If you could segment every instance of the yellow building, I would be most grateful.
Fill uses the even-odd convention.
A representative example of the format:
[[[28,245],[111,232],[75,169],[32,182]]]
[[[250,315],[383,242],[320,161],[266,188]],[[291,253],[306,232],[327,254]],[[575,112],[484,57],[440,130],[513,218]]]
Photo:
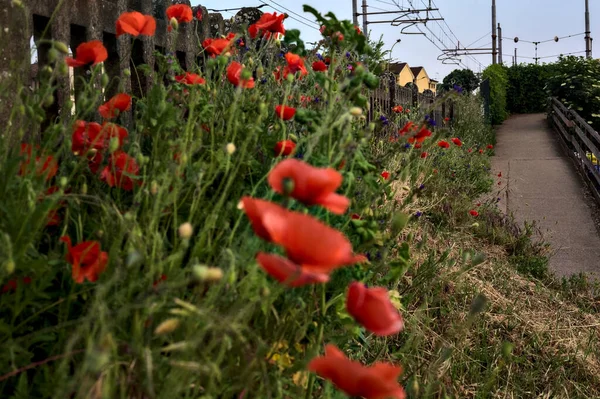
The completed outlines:
[[[438,82],[435,80],[430,79],[424,67],[411,67],[406,63],[397,62],[389,64],[389,70],[397,75],[397,82],[399,86],[405,86],[410,83],[415,84],[417,87],[419,92],[421,93],[426,90],[431,90],[435,95]]]
[[[407,63],[394,63],[389,65],[390,71],[397,75],[397,84],[400,86],[405,86],[409,83],[413,83],[414,79],[413,73],[411,69]]]

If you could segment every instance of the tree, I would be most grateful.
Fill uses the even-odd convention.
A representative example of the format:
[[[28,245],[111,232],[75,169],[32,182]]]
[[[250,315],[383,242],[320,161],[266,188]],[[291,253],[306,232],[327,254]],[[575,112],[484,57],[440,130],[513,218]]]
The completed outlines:
[[[471,92],[478,88],[480,83],[480,79],[476,76],[474,72],[468,69],[457,69],[453,71],[443,79],[442,88],[443,90],[448,91],[452,90],[455,85],[459,86],[467,93]]]

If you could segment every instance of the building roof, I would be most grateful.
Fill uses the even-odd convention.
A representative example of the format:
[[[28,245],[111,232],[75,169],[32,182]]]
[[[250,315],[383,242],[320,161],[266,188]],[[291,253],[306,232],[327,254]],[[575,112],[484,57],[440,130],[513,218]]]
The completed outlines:
[[[403,62],[393,62],[395,63],[390,63],[389,66],[390,71],[394,72],[395,73],[400,73],[407,65],[407,63]]]
[[[419,67],[410,67],[411,71],[413,72],[414,76],[417,76],[424,68],[421,66],[417,66]]]
[[[440,82],[434,79],[430,79],[430,82],[434,83],[438,83]]]

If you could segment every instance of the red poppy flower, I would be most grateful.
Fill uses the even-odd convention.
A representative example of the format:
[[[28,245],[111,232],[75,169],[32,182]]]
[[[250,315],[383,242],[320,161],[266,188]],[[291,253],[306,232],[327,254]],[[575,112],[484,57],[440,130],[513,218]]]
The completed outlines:
[[[414,146],[415,149],[419,149],[422,148],[422,144],[420,143],[416,143]]]
[[[281,283],[291,287],[298,287],[310,284],[327,282],[330,278],[328,274],[324,273],[314,272],[304,268],[294,263],[288,259],[280,256],[259,252],[256,258],[259,264],[268,274]]]
[[[502,172],[499,172],[497,176],[500,177],[502,177]]]
[[[34,171],[37,176],[44,177],[46,181],[51,179],[58,173],[58,163],[54,157],[50,155],[45,156],[36,156],[35,159]],[[20,147],[20,155],[26,158],[20,163],[19,175],[23,176],[27,174],[31,171],[30,167],[33,149],[32,144],[22,143]]]
[[[362,219],[361,216],[355,213],[354,213],[351,215],[351,219],[354,220],[360,220]]]
[[[403,111],[403,107],[400,105],[398,105],[392,108],[392,110],[393,112],[398,113],[402,113]],[[411,123],[413,122],[408,122]]]
[[[196,18],[198,21],[202,21],[203,17],[203,14],[202,9],[198,9],[196,12]]]
[[[289,73],[296,75],[295,74],[299,71],[301,76],[307,75],[308,73],[304,63],[304,59],[298,55],[289,52],[285,54],[285,58],[288,65],[284,68],[283,74],[285,79]]]
[[[156,288],[158,285],[167,280],[167,276],[165,274],[161,274],[158,279],[153,282],[153,288]]]
[[[138,176],[139,172],[139,167],[134,158],[122,151],[118,150],[111,155],[109,159],[109,165],[104,168],[101,173],[100,179],[106,182],[111,187],[118,187],[128,191],[132,191],[135,184],[140,185],[141,181],[132,179],[131,176]]]
[[[456,146],[461,147],[463,145],[462,141],[458,138],[452,138],[451,140]]]
[[[313,61],[312,67],[313,71],[318,72],[323,72],[327,71],[327,65],[322,61],[315,61],[314,63]]]
[[[440,140],[437,145],[442,148],[445,148],[446,149],[450,147],[450,144],[447,142],[443,140]]]
[[[201,77],[198,74],[187,72],[184,74],[175,76],[175,80],[179,83],[185,84],[188,85],[198,85],[205,84],[206,80]]]
[[[275,108],[276,116],[285,121],[292,119],[294,117],[296,110],[295,108],[282,105],[277,105]]]
[[[116,23],[116,36],[118,37],[124,34],[129,34],[136,37],[140,35],[153,36],[156,30],[156,20],[150,15],[145,15],[136,11],[131,12],[125,12],[120,15]]]
[[[59,239],[67,245],[67,250],[66,261],[72,264],[72,277],[75,282],[81,284],[86,279],[91,282],[97,281],[98,277],[105,269],[108,262],[108,254],[101,250],[100,243],[96,241],[85,241],[73,247],[70,237],[64,236]]]
[[[243,88],[254,88],[255,84],[254,78],[250,78],[246,80],[241,80],[241,74],[243,70],[243,66],[238,62],[233,61],[227,68],[227,77],[230,83],[237,87],[241,86]]]
[[[253,24],[248,27],[248,32],[251,38],[254,39],[258,36],[259,32],[259,28],[255,25],[257,24]]]
[[[168,7],[166,11],[167,19],[170,20],[174,17],[178,23],[187,23],[193,21],[193,12],[191,7],[187,5],[183,4],[175,4]],[[169,32],[171,29],[169,25]]]
[[[422,127],[416,134],[408,139],[409,144],[410,143],[416,143],[414,142],[420,143],[424,142],[426,138],[431,136],[432,132],[425,127]]]
[[[472,148],[469,148],[468,151],[468,153],[472,153]]]
[[[274,150],[276,156],[287,156],[293,153],[294,149],[295,149],[296,145],[293,141],[289,140],[284,140],[276,143]]]
[[[111,119],[117,117],[121,113],[127,111],[131,108],[131,96],[124,93],[120,93],[111,98],[111,99],[99,107],[98,110],[101,116],[106,119]]]
[[[350,284],[346,299],[346,307],[349,313],[354,319],[368,330],[379,336],[387,336],[396,334],[402,330],[404,326],[403,319],[391,302],[386,289],[380,287],[368,288],[363,284],[358,282],[354,282]]]
[[[319,205],[336,214],[343,214],[347,209],[350,203],[348,198],[334,192],[342,185],[343,177],[339,172],[331,168],[320,168],[314,167],[302,161],[290,158],[279,162],[268,175],[268,181],[273,190],[280,194],[284,194],[287,179],[293,183],[293,187],[290,196],[307,205]]]
[[[402,372],[402,367],[378,361],[371,366],[364,366],[359,362],[350,360],[343,352],[333,345],[329,344],[325,348],[325,355],[312,359],[308,366],[309,370],[330,381],[339,389],[351,397],[357,397],[369,399],[385,399],[389,398],[400,399],[406,399],[406,393],[397,380]]]
[[[101,125],[95,122],[88,123],[84,121],[78,120],[73,127],[72,140],[72,150],[75,155],[88,155],[91,161],[96,154],[88,154],[91,150],[102,151],[110,146],[110,138],[117,137],[119,141],[119,148],[129,135],[126,129],[114,123],[105,123]]]
[[[1,291],[2,295],[3,294],[16,291],[19,282],[17,278],[9,280],[2,288]],[[21,279],[21,282],[25,285],[29,285],[32,281],[31,277],[27,276],[26,276]]]
[[[445,117],[444,120],[446,122],[450,121],[450,118],[449,117]]]
[[[469,212],[471,216],[475,217],[479,216],[479,213],[475,210],[470,210]]]
[[[254,24],[249,27],[249,32],[252,38],[256,38],[261,31],[264,35],[268,37],[273,33],[285,34],[285,29],[283,25],[283,22],[287,15],[283,14],[277,15],[276,11],[275,13],[263,13],[260,19]]]
[[[362,34],[362,32],[360,28],[361,27],[355,26],[354,27],[355,31],[359,34]]]
[[[236,36],[233,34],[231,34],[226,37],[228,38],[211,39],[213,38],[206,39],[201,43],[207,54],[209,54],[213,58],[217,57],[216,56],[228,51],[233,45],[233,38]]]
[[[479,149],[479,153],[482,154],[483,154],[484,150],[483,152],[483,149]]]
[[[95,65],[105,61],[108,57],[108,53],[101,41],[97,40],[83,43],[78,46],[76,50],[76,58],[67,57],[65,61],[69,67],[81,67],[90,64]]]
[[[297,212],[290,211],[275,204],[262,200],[244,197],[241,202],[256,234],[260,237],[281,246],[285,249],[288,258],[293,262],[300,265],[308,271],[320,273],[329,273],[340,267],[366,261],[366,257],[353,254],[351,243],[342,233],[324,224],[312,216]]]
[[[390,176],[390,173],[386,171],[384,171],[381,173],[381,177],[383,177],[383,179],[388,180]]]
[[[494,148],[494,146],[490,144],[488,146],[487,144],[487,149],[491,149],[490,150]]]
[[[420,155],[421,158],[426,158],[428,155],[428,153],[426,152],[422,152]]]
[[[338,165],[337,168],[337,170],[341,170],[345,167],[346,163],[346,160],[344,159],[342,159]]]

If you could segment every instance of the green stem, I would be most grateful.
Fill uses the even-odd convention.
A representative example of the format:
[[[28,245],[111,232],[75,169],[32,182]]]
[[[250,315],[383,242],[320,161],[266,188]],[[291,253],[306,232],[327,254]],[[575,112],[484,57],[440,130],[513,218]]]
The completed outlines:
[[[325,316],[327,311],[326,302],[326,297],[325,286],[323,283],[320,288],[321,288],[321,316],[319,319],[319,328],[316,342],[317,346],[322,344],[324,333],[324,324]],[[308,386],[306,394],[305,399],[311,399],[313,391],[315,379],[315,375],[314,373],[309,376]]]

